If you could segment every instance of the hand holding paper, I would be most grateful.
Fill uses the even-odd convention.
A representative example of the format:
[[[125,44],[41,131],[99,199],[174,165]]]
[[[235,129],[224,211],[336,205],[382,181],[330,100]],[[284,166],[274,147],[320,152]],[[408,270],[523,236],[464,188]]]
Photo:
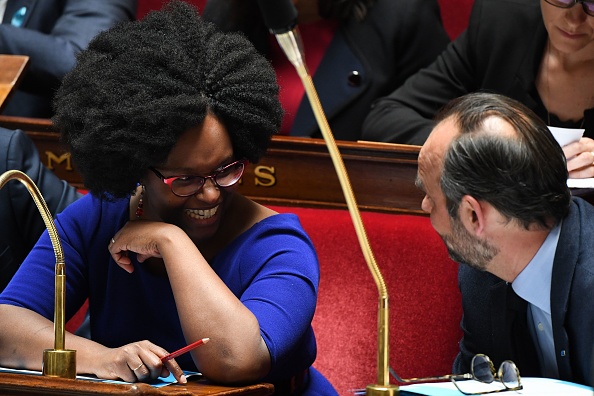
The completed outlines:
[[[585,130],[586,129],[563,128],[548,126],[549,129],[561,147],[563,147],[571,143],[579,141],[582,137]]]
[[[549,126],[549,129],[562,148],[572,143],[577,142],[583,137],[584,129],[565,128],[553,127]],[[594,178],[569,178],[567,182],[569,188],[594,188]],[[567,158],[569,162],[573,157]]]

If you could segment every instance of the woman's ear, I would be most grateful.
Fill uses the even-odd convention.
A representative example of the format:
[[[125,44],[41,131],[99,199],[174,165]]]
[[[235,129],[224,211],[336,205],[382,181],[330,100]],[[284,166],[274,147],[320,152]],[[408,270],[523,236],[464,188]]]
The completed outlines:
[[[475,198],[469,195],[464,195],[461,200],[461,203],[459,207],[459,217],[462,223],[466,227],[467,231],[476,236],[480,236],[485,232],[486,226],[486,215],[484,206]]]

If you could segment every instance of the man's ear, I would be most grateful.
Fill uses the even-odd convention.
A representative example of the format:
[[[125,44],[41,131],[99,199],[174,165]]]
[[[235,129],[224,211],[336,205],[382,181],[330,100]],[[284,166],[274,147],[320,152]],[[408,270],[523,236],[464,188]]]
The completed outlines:
[[[479,236],[484,233],[486,226],[486,214],[484,210],[485,209],[477,199],[469,195],[466,195],[461,198],[461,203],[459,207],[459,217],[462,223],[467,230],[469,232],[474,235]]]

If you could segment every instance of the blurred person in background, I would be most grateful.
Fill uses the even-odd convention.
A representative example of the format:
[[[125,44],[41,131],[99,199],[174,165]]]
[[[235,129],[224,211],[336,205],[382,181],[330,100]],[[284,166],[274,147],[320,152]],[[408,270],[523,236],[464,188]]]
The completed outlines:
[[[0,292],[4,289],[25,258],[33,247],[46,227],[34,201],[25,185],[18,181],[9,181],[0,191],[0,251]],[[33,142],[23,131],[0,128],[0,175],[9,170],[20,170],[29,176],[39,189],[52,215],[56,215],[82,195],[65,181],[60,179],[42,163],[38,152]]]
[[[450,41],[442,24],[439,6],[436,0],[293,0],[298,12],[298,25],[304,44],[305,60],[317,91],[323,108],[335,138],[345,140],[360,140],[362,123],[369,111],[372,101],[391,92],[402,84],[408,77],[429,64],[437,57]],[[272,63],[276,71],[280,87],[280,98],[285,113],[280,133],[295,136],[322,137],[299,76],[278,45],[275,38],[265,26],[256,0],[208,0],[203,13],[204,18],[217,24],[223,31],[242,31]]]
[[[113,26],[119,22],[135,19],[137,0],[8,0],[0,2],[0,54],[29,56],[29,64],[17,90],[11,96],[2,113],[6,115],[27,117],[48,118],[52,117],[51,100],[63,77],[74,66],[77,54],[87,47],[90,40],[100,32]]]
[[[519,101],[532,110],[549,126],[586,129],[581,140],[563,147],[570,178],[594,177],[594,54],[594,1],[554,0],[475,0],[468,28],[427,68],[418,72],[391,94],[376,101],[363,127],[363,139],[377,141],[422,145],[433,128],[435,114],[452,99],[476,91],[496,92]]]

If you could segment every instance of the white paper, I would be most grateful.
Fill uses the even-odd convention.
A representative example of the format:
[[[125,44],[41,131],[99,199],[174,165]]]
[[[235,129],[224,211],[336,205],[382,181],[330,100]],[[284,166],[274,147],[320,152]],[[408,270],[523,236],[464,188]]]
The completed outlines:
[[[582,137],[585,130],[586,129],[564,128],[548,126],[549,129],[561,147],[565,146],[571,143],[579,141]]]
[[[549,396],[593,396],[593,388],[586,386],[554,379],[530,377],[526,378],[522,377],[521,382],[524,389],[517,391],[509,391],[493,394],[504,396],[520,395]],[[452,382],[442,382],[438,383],[429,383],[400,386],[400,391],[406,391],[421,395],[442,396],[461,396],[461,394]],[[470,380],[468,381],[458,381],[460,387],[466,392],[479,392],[504,388],[501,383],[484,384],[477,381]]]
[[[564,128],[548,126],[549,130],[550,130],[554,137],[561,147],[565,146],[571,143],[579,141],[582,137],[585,129],[568,128]],[[568,188],[594,188],[594,178],[580,179],[574,179],[570,178],[567,182]]]
[[[594,188],[594,178],[575,179],[569,178],[567,182],[568,187],[573,188]]]
[[[566,395],[577,396],[592,396],[592,388],[588,386],[573,383],[549,378],[545,378],[527,377],[529,378],[521,378],[523,389],[518,391],[507,391],[504,393],[496,393],[496,395],[507,396],[517,395],[560,396]],[[440,382],[436,383],[431,383],[408,385],[404,385],[400,387],[400,391],[406,391],[422,395],[445,396],[460,396],[461,394],[452,382]],[[470,380],[468,381],[458,381],[460,388],[466,392],[480,392],[498,389],[502,389],[503,385],[500,383],[484,384],[477,381]]]

